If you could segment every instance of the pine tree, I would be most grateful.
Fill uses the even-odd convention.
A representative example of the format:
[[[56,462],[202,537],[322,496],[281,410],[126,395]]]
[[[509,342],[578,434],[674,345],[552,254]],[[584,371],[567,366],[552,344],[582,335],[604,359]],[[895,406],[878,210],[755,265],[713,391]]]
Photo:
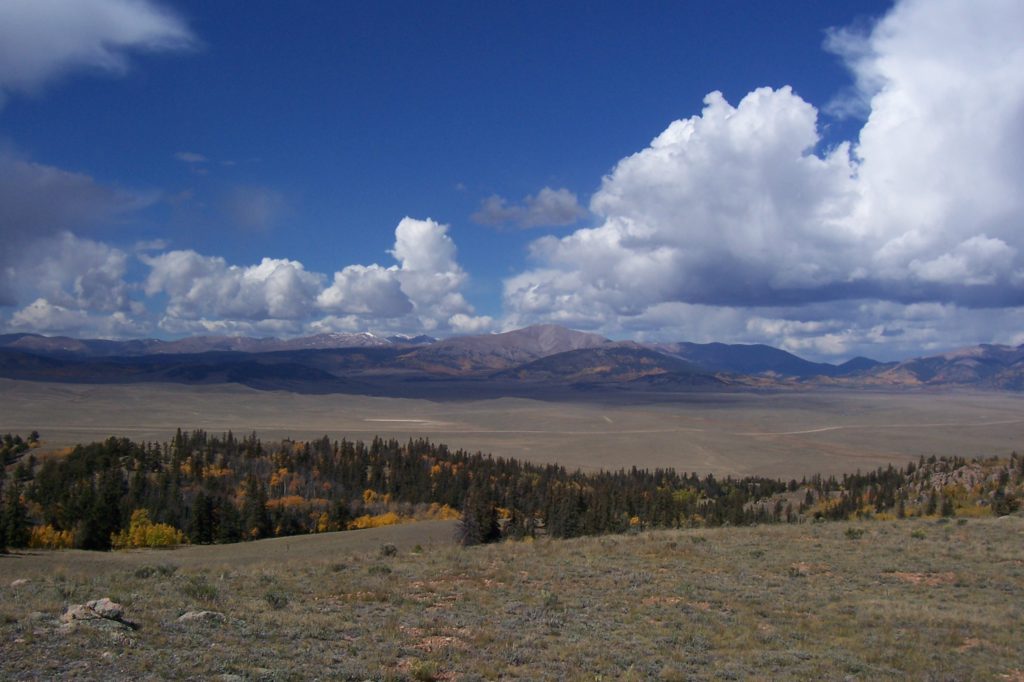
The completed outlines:
[[[21,487],[16,480],[12,480],[7,487],[5,501],[2,513],[3,520],[0,524],[3,531],[3,538],[0,545],[12,548],[23,548],[28,546],[30,535],[29,521],[26,508],[21,499]]]
[[[266,504],[267,500],[267,494],[263,485],[255,475],[250,475],[246,487],[246,495],[241,514],[243,535],[249,539],[255,539],[269,537],[271,533],[271,522]]]
[[[338,499],[331,508],[330,520],[331,526],[340,530],[346,530],[349,522],[352,520],[352,517],[348,501],[342,499]]]
[[[220,543],[231,543],[240,541],[242,538],[240,514],[234,504],[230,500],[224,499],[215,508],[214,513],[216,524],[216,541]]]
[[[463,546],[469,546],[497,541],[501,536],[498,520],[497,508],[492,498],[481,488],[474,486],[468,493],[457,532],[459,541]]]
[[[7,553],[6,528],[6,504],[2,507],[0,507],[0,554],[4,554]],[[2,461],[0,461],[0,472],[3,471]],[[0,490],[4,490],[1,486]]]
[[[955,515],[955,509],[953,499],[948,495],[944,495],[942,504],[941,509],[941,515],[944,517],[951,517]]]
[[[120,502],[122,494],[123,482],[120,469],[108,468],[101,473],[99,483],[93,494],[76,538],[76,546],[81,549],[100,550],[105,551],[111,549],[112,536],[118,532],[122,526]]]
[[[189,540],[195,544],[211,544],[214,539],[214,521],[212,500],[201,491],[196,494],[192,507],[189,531]]]

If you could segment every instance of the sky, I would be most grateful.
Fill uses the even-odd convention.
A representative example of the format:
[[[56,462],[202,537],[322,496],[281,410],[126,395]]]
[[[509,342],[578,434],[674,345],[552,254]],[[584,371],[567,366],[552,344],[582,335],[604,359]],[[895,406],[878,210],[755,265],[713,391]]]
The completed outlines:
[[[268,0],[0,0],[0,331],[111,338],[228,334],[282,336],[361,331],[449,336],[555,323],[620,339],[771,344],[816,360],[899,359],[981,343],[1024,344],[1024,5],[1017,0],[706,2],[275,2]]]

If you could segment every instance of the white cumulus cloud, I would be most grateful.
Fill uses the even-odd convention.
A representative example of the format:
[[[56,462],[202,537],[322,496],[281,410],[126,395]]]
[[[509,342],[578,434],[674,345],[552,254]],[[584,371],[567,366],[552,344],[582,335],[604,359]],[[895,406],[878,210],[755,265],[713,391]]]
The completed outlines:
[[[322,287],[323,275],[307,271],[300,262],[284,259],[263,258],[259,264],[248,266],[228,265],[224,258],[204,256],[190,250],[177,250],[154,256],[139,256],[151,268],[144,287],[148,296],[164,293],[168,296],[165,325],[174,325],[175,320],[195,320],[207,318],[222,318],[249,321],[269,319],[282,320],[299,320],[308,316]]]
[[[27,249],[15,270],[18,287],[22,292],[20,299],[32,295],[41,295],[49,302],[71,309],[96,312],[142,312],[141,304],[131,298],[131,286],[125,279],[129,256],[123,251],[104,243],[77,237],[67,231],[56,237],[36,241]]]
[[[40,255],[36,251],[49,252],[39,240],[49,240],[68,230],[86,230],[99,224],[111,222],[126,214],[151,204],[155,197],[99,184],[90,176],[27,160],[7,151],[0,151],[0,244],[0,305],[12,305],[18,301],[16,291],[25,289],[25,266]]]
[[[473,316],[473,308],[464,298],[461,289],[467,280],[467,275],[458,262],[456,246],[448,234],[448,226],[430,219],[422,220],[404,217],[395,228],[395,242],[389,253],[398,263],[389,267],[373,264],[368,266],[350,265],[335,274],[333,284],[318,295],[317,305],[333,316],[321,321],[319,327],[349,331],[359,325],[382,329],[443,331],[491,327],[493,319]]]
[[[138,337],[148,332],[148,327],[124,312],[115,312],[107,315],[99,314],[91,314],[85,310],[65,307],[50,302],[42,297],[12,314],[8,327],[13,331],[23,331],[56,335],[69,335],[91,338],[111,338]]]
[[[665,313],[672,310],[688,319],[695,306],[740,312],[745,319],[774,320],[738,330],[731,316],[723,316],[722,338],[749,336],[783,340],[795,348],[799,339],[820,339],[807,345],[814,353],[829,354],[869,344],[881,323],[864,312],[873,300],[902,307],[935,303],[944,316],[989,320],[977,334],[999,336],[1000,324],[984,309],[1020,307],[1024,302],[1024,191],[1024,43],[1018,35],[1024,23],[1024,5],[1011,1],[908,0],[899,3],[867,33],[834,32],[828,45],[846,57],[868,116],[858,139],[822,151],[817,108],[787,87],[755,89],[733,106],[717,91],[707,96],[702,114],[671,123],[648,147],[620,161],[603,180],[589,207],[602,222],[563,238],[543,237],[530,248],[536,267],[505,280],[505,304],[511,321],[522,323],[539,320],[576,321],[594,328],[647,330],[673,328]],[[814,318],[822,304],[852,317],[838,317],[825,329]],[[685,337],[687,325],[675,325]]]
[[[398,275],[398,267],[385,268],[379,265],[374,264],[369,266],[351,265],[334,274],[333,284],[318,295],[317,306],[326,311],[383,318],[392,318],[404,315],[412,311],[413,307],[408,297],[402,290]]]
[[[389,252],[398,263],[390,266],[352,264],[336,272],[329,286],[324,274],[309,271],[298,261],[268,258],[252,266],[231,265],[222,257],[206,256],[191,250],[175,250],[152,256],[139,251],[138,256],[150,269],[143,290],[148,297],[167,296],[159,327],[167,333],[242,334],[266,334],[289,335],[306,332],[381,330],[417,332],[424,330],[457,331],[489,329],[493,324],[492,318],[474,316],[473,309],[460,292],[468,277],[457,261],[456,247],[447,233],[447,227],[432,220],[403,219],[396,228],[394,246]]]

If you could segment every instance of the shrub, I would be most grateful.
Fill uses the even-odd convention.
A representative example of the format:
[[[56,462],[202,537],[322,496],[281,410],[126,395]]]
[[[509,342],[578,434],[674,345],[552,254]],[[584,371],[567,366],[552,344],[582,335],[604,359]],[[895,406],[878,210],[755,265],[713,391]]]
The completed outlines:
[[[389,512],[379,515],[363,515],[348,523],[348,529],[354,530],[379,527],[399,524],[403,522],[403,518],[393,512]]]
[[[438,679],[438,668],[436,663],[428,661],[417,661],[411,666],[410,671],[411,677],[419,682],[433,682]]]
[[[216,587],[208,583],[205,577],[201,576],[193,576],[186,579],[182,587],[182,591],[191,598],[196,600],[209,602],[216,601],[219,597],[219,593]]]
[[[54,549],[69,549],[73,547],[74,535],[70,530],[58,531],[48,524],[44,526],[36,526],[32,528],[29,540],[29,548]]]
[[[136,578],[147,579],[156,575],[163,577],[167,577],[173,575],[177,570],[176,566],[169,564],[151,566],[143,566],[135,570],[134,574]]]
[[[862,528],[850,527],[845,530],[845,536],[849,539],[854,540],[859,539],[863,536],[864,532]]]
[[[111,535],[111,544],[116,549],[149,547],[149,548],[173,546],[183,544],[185,540],[184,534],[173,526],[166,524],[153,524],[149,518],[147,510],[143,509],[136,509],[132,514],[129,528],[120,532]]]
[[[272,590],[265,593],[264,598],[268,605],[272,608],[276,610],[282,609],[288,605],[289,601],[287,594],[276,590]]]

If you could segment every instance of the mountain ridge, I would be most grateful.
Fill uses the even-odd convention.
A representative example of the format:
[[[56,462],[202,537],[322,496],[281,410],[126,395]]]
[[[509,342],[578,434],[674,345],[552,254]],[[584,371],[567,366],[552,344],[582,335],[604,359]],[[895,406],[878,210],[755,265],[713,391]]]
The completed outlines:
[[[553,325],[536,325],[500,333],[451,337],[440,341],[429,337],[381,336],[365,333],[333,333],[287,339],[203,336],[169,341],[150,339],[116,341],[22,334],[0,335],[0,376],[16,379],[109,383],[113,382],[172,381],[187,383],[235,382],[255,387],[312,392],[372,392],[375,385],[399,394],[411,382],[472,383],[478,387],[492,386],[494,391],[559,387],[620,387],[636,389],[686,390],[700,386],[764,388],[825,387],[866,388],[964,387],[1024,391],[1024,346],[984,344],[888,364],[860,356],[838,364],[809,361],[787,351],[762,344],[614,341],[600,335]]]

